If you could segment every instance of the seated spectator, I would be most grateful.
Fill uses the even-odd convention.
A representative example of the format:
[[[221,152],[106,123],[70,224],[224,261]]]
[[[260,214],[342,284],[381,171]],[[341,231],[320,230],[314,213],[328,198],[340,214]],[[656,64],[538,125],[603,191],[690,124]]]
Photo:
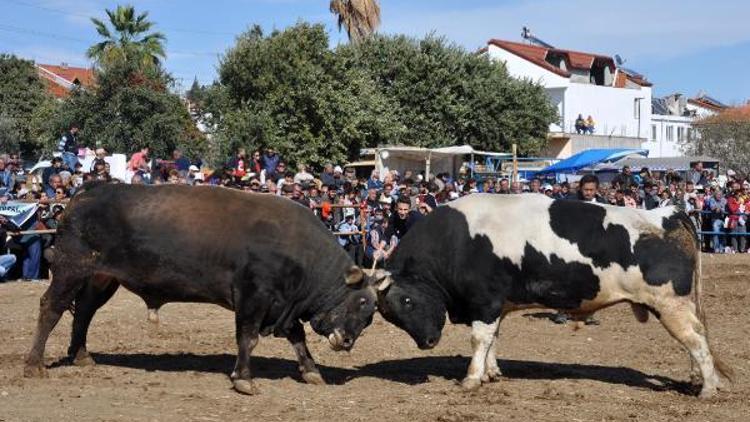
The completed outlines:
[[[140,172],[144,174],[151,174],[151,169],[149,163],[150,158],[149,155],[150,149],[147,145],[142,147],[139,151],[133,154],[127,168],[133,172]]]
[[[586,131],[586,123],[584,119],[580,113],[574,123],[575,129],[577,134],[584,134]]]
[[[262,158],[263,164],[263,168],[266,172],[266,177],[274,179],[275,182],[278,178],[282,177],[286,170],[286,166],[282,164],[280,156],[276,152],[272,147],[268,147],[265,153]],[[278,167],[282,165],[281,168]]]
[[[249,163],[250,165],[249,170],[259,176],[263,168],[263,162],[260,151],[256,149],[253,153],[251,162]]]
[[[595,122],[592,116],[590,115],[589,115],[586,120],[584,124],[585,126],[585,131],[589,134],[594,134],[595,130]]]
[[[49,186],[49,179],[54,175],[59,174],[63,170],[62,165],[63,164],[62,159],[58,157],[54,157],[51,161],[51,166],[44,169],[42,176],[42,183],[45,189]]]

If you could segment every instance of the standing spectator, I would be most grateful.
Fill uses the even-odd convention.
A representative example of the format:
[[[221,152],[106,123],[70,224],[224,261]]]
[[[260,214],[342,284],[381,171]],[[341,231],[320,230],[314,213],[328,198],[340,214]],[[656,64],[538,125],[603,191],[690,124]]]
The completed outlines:
[[[335,189],[340,190],[343,186],[346,181],[343,175],[343,169],[339,166],[338,165],[334,167],[333,180],[333,185],[337,188]]]
[[[44,191],[48,198],[54,198],[57,189],[63,189],[63,184],[61,176],[58,174],[53,174],[49,179],[49,184],[44,186]]]
[[[392,216],[386,236],[389,238],[393,236],[400,240],[408,232],[411,227],[419,221],[422,217],[419,212],[411,210],[410,200],[401,198],[396,202],[396,213]]]
[[[298,164],[298,173],[295,174],[293,179],[295,184],[297,183],[304,187],[309,186],[314,180],[314,176],[308,172],[307,166],[304,164]]]
[[[337,231],[341,233],[347,233],[338,235],[338,242],[347,252],[354,262],[360,262],[357,258],[362,255],[357,253],[359,249],[360,242],[359,228],[355,222],[355,218],[353,214],[349,214],[344,217],[344,221],[338,225]]]
[[[428,206],[432,210],[438,207],[437,195],[440,190],[438,185],[434,182],[430,182],[427,186],[428,191],[422,202]]]
[[[542,194],[543,192],[541,189],[541,180],[537,178],[533,178],[530,183],[529,186],[529,193],[537,193]]]
[[[263,161],[261,157],[261,154],[259,150],[257,150],[253,152],[252,159],[250,163],[250,171],[254,173],[259,176],[260,175],[262,170],[263,170]]]
[[[378,170],[374,169],[371,173],[370,177],[367,182],[367,187],[368,189],[372,189],[381,190],[383,186],[383,182],[380,179],[380,174]]]
[[[723,235],[719,234],[723,230],[724,224],[724,216],[727,205],[727,201],[723,196],[721,189],[716,189],[712,197],[708,201],[707,207],[710,211],[712,230],[715,233],[712,238],[713,240],[713,249],[715,253],[723,253]]]
[[[687,181],[691,182],[695,185],[700,185],[704,186],[707,184],[703,174],[703,162],[695,162],[691,164],[691,169],[687,173]]]
[[[6,167],[6,163],[4,159],[0,159],[0,187],[6,187],[10,188],[14,186],[13,179],[14,173],[10,169]]]
[[[741,192],[732,191],[727,199],[728,222],[728,228],[731,234],[731,239],[732,251],[742,253],[746,252],[746,239],[745,234],[747,233],[746,226],[747,219],[745,214],[747,203],[743,197]],[[734,183],[739,186],[739,183]]]
[[[320,179],[323,185],[329,186],[335,184],[334,179],[334,168],[332,163],[326,163],[324,167],[323,171],[320,175]]]
[[[631,186],[637,184],[631,170],[630,166],[624,165],[621,172],[612,180],[612,185],[618,185],[622,189],[630,189]]]
[[[183,152],[179,149],[175,149],[173,152],[173,157],[175,169],[180,173],[180,177],[185,178],[187,177],[188,172],[191,165],[190,160],[183,156]]]
[[[0,215],[0,282],[4,282],[8,273],[16,263],[16,257],[13,253],[8,253],[6,247],[7,234],[9,225],[9,222],[5,216]]]
[[[73,172],[78,161],[77,155],[78,153],[78,141],[77,136],[78,132],[78,128],[75,124],[70,126],[69,131],[64,134],[59,140],[57,150],[62,154],[62,158],[65,165],[72,172]]]
[[[272,147],[268,147],[265,153],[262,158],[263,164],[263,168],[266,172],[266,177],[270,177],[272,178],[275,176],[280,177],[283,172],[278,175],[276,174],[278,170],[277,168],[281,162],[281,158]]]
[[[51,166],[44,169],[42,176],[42,187],[45,188],[49,185],[49,180],[52,175],[56,175],[60,173],[63,169],[62,170],[63,160],[59,157],[54,157],[51,161]]]
[[[515,194],[519,194],[523,193],[522,186],[520,182],[519,181],[515,181],[511,183],[511,193]]]
[[[232,173],[235,177],[240,179],[246,175],[249,166],[247,161],[246,154],[246,150],[243,148],[239,148],[235,156],[230,161],[227,165],[232,169]]]
[[[510,187],[509,180],[506,178],[501,178],[498,183],[498,187],[496,189],[496,193],[501,194],[510,194]]]
[[[150,147],[147,145],[145,145],[137,152],[132,155],[128,167],[132,172],[146,174],[150,174],[150,169],[149,164],[150,156],[149,158]]]
[[[643,203],[646,210],[654,209],[658,207],[660,202],[659,191],[659,187],[655,184],[649,184],[645,186],[645,197]]]
[[[578,200],[594,203],[607,203],[602,197],[597,194],[599,186],[599,180],[597,176],[590,174],[586,174],[580,180],[577,195]]]

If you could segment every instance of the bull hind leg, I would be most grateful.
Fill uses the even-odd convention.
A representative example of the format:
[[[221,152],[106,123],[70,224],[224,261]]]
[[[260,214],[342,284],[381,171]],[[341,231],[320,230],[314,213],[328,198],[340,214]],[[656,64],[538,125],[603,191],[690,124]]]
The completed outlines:
[[[671,300],[657,307],[660,314],[660,320],[669,333],[687,349],[693,361],[700,372],[702,380],[701,398],[707,398],[716,394],[718,388],[723,386],[717,373],[714,360],[705,333],[705,328],[694,312],[694,305],[685,299]]]
[[[59,271],[53,281],[40,299],[39,315],[31,349],[25,360],[24,376],[29,377],[41,377],[46,376],[46,369],[44,365],[44,355],[47,339],[65,311],[69,309],[78,291],[86,282],[88,278],[77,275],[73,276]]]
[[[107,302],[114,294],[119,287],[119,283],[115,280],[108,277],[93,277],[78,293],[75,300],[74,309],[74,317],[72,327],[71,341],[68,351],[68,356],[72,360],[73,364],[81,366],[92,365],[95,363],[87,351],[86,345],[87,333],[91,322],[97,310]]]
[[[472,336],[471,341],[473,352],[472,359],[468,369],[467,374],[461,384],[466,389],[472,390],[481,386],[482,378],[485,374],[488,356],[491,347],[495,339],[500,319],[498,319],[493,322],[488,324],[481,321],[474,321],[472,324]]]
[[[306,383],[316,385],[324,385],[325,383],[306,344],[305,332],[303,326],[299,321],[295,321],[288,337],[287,337],[293,348],[298,359],[300,372],[303,379]]]

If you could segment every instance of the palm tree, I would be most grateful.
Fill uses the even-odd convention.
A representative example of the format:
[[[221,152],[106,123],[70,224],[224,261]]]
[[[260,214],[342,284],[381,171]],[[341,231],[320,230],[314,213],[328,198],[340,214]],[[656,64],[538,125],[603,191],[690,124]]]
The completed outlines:
[[[104,40],[90,47],[87,51],[87,56],[95,61],[101,66],[106,67],[112,64],[123,61],[134,61],[145,67],[158,67],[162,59],[166,57],[164,49],[165,36],[159,32],[147,33],[155,24],[147,20],[149,12],[144,12],[136,16],[136,12],[132,6],[118,6],[114,11],[107,9],[106,10],[112,30],[102,21],[96,18],[91,18],[97,32]]]
[[[377,0],[331,0],[330,5],[330,11],[338,16],[338,26],[340,31],[343,25],[351,42],[358,42],[375,32],[380,23],[380,9]]]

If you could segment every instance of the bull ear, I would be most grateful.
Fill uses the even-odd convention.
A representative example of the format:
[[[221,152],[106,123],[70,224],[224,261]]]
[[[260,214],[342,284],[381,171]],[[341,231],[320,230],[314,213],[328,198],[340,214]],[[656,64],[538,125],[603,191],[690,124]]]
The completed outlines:
[[[388,289],[388,287],[393,283],[392,274],[389,272],[381,269],[374,272],[370,278],[370,283],[377,291],[382,292]]]
[[[357,266],[351,266],[347,271],[345,277],[345,281],[347,285],[355,285],[361,282],[364,277],[364,273],[362,269]]]

